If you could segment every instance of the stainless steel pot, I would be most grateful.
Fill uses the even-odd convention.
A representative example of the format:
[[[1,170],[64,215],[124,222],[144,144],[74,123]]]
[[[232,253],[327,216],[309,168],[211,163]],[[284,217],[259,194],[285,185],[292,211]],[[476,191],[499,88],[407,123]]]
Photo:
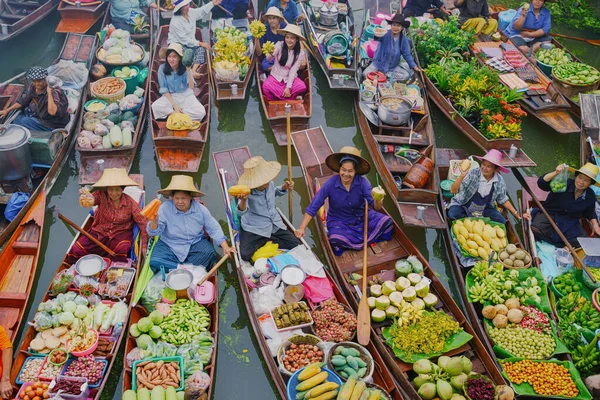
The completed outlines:
[[[28,177],[32,169],[32,161],[29,149],[29,143],[31,139],[31,132],[26,128],[19,125],[10,124],[6,126],[0,126],[0,181],[14,181]]]
[[[334,6],[330,8],[328,8],[324,5],[319,11],[320,18],[319,21],[320,24],[326,26],[333,26],[337,25],[337,22],[339,13],[338,8]]]
[[[378,115],[382,122],[387,125],[396,126],[406,125],[410,118],[413,105],[407,100],[398,96],[385,96],[381,98],[380,103],[378,107]],[[384,105],[383,101],[386,99],[391,99],[391,98],[399,100],[399,105],[397,109],[393,109],[389,107]]]

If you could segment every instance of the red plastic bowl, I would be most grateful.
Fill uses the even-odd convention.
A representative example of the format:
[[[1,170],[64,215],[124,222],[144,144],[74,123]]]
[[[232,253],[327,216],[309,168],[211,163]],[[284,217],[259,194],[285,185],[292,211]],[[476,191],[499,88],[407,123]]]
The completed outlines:
[[[71,351],[70,354],[76,357],[81,357],[86,356],[93,353],[96,349],[98,346],[99,340],[99,336],[98,332],[94,330],[96,334],[96,340],[94,344],[89,348],[83,351],[78,352],[74,351]],[[68,350],[69,346],[69,341],[67,341],[66,343],[66,347]]]
[[[381,72],[377,71],[378,72],[370,72],[367,76],[367,77],[370,81],[374,81],[375,80],[375,76],[377,76],[378,83],[385,82],[387,79],[385,75]]]

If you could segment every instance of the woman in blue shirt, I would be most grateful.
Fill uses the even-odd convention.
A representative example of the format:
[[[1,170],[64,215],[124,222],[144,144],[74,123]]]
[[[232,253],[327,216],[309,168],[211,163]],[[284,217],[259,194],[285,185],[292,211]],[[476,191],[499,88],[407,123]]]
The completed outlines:
[[[156,217],[148,222],[147,231],[150,236],[161,236],[154,246],[150,260],[150,265],[155,272],[162,267],[166,269],[175,269],[180,264],[184,263],[209,267],[217,261],[217,254],[210,239],[221,247],[225,255],[230,255],[236,251],[229,246],[218,222],[211,215],[206,207],[192,198],[205,195],[196,189],[191,176],[179,175],[174,175],[171,179],[169,186],[158,192],[171,199],[162,204]]]
[[[195,96],[193,91],[194,85],[194,81],[191,68],[186,67],[182,64],[183,50],[182,45],[178,43],[171,43],[168,47],[160,49],[159,54],[159,58],[167,61],[159,66],[158,73],[159,93],[162,95],[159,99],[153,102],[151,107],[155,119],[165,119],[174,112],[188,114],[192,120],[202,121],[206,114],[205,108]]]
[[[242,259],[249,261],[254,253],[269,241],[278,244],[280,249],[292,249],[302,243],[286,227],[276,209],[275,198],[287,194],[288,190],[293,190],[293,181],[286,181],[282,186],[275,186],[273,180],[278,176],[282,165],[275,161],[268,162],[259,156],[248,159],[244,164],[244,173],[239,177],[238,184],[248,186],[251,190],[251,194],[238,196],[237,213],[241,219],[240,242],[240,252]]]
[[[568,171],[575,174],[575,179],[568,179],[566,191],[562,193],[555,193],[551,191],[550,182],[568,167],[564,164],[557,166],[555,170],[542,176],[538,179],[538,187],[542,190],[550,193],[542,205],[572,246],[579,247],[577,237],[587,236],[581,223],[582,218],[588,219],[592,224],[593,233],[600,236],[600,227],[595,209],[596,201],[595,193],[590,186],[594,185],[600,188],[600,184],[597,179],[599,172],[599,167],[591,163],[587,163],[578,170],[570,167]],[[552,244],[558,247],[564,247],[564,244],[544,214],[537,208],[532,210],[532,214],[525,213],[523,218],[532,219],[531,225],[535,238]]]
[[[270,0],[267,5],[267,9],[274,7],[278,8],[281,12],[287,24],[295,24],[300,21],[301,21],[303,17],[300,13],[297,6],[293,0]]]
[[[286,24],[283,16],[280,10],[276,7],[270,7],[264,15],[267,21],[266,28],[266,32],[264,36],[260,38],[259,42],[260,46],[257,50],[262,54],[262,47],[268,40],[274,44],[284,40],[284,36],[278,30],[285,28]],[[263,56],[262,61],[262,68],[263,72],[268,72],[272,67],[275,59],[268,60],[266,56]]]
[[[125,30],[131,33],[133,30],[133,18],[137,15],[142,15],[147,19],[146,13],[140,7],[148,8],[147,7],[158,9],[157,5],[155,2],[147,0],[129,0],[125,1],[121,0],[102,0],[110,3],[111,24],[117,29]]]
[[[397,79],[402,80],[408,75],[413,76],[413,70],[419,70],[411,54],[409,40],[403,32],[410,27],[411,22],[405,19],[402,14],[395,14],[391,20],[386,20],[391,24],[391,28],[381,39],[378,45],[373,58],[373,62],[364,70],[364,76],[367,77],[369,73],[379,71],[385,74],[390,73],[397,75]],[[401,64],[401,55],[410,69],[407,71],[405,65]]]
[[[366,200],[371,208],[368,214],[368,243],[390,240],[394,227],[393,220],[388,215],[378,212],[383,206],[383,199],[374,200],[372,196],[372,187],[368,181],[363,175],[368,173],[371,165],[360,154],[360,150],[350,146],[345,146],[337,153],[330,154],[326,159],[326,165],[332,170],[339,173],[329,178],[317,192],[310,205],[307,207],[301,224],[295,233],[298,238],[305,236],[305,230],[311,220],[319,211],[327,199],[329,206],[327,213],[326,222],[329,239],[335,255],[340,256],[346,249],[355,250],[363,249],[364,221],[364,208]]]
[[[506,35],[514,45],[518,47],[520,51],[528,57],[536,53],[539,49],[541,44],[552,40],[549,34],[551,27],[551,18],[550,11],[544,7],[545,0],[532,0],[530,4],[526,4],[519,9],[511,22],[505,30]]]

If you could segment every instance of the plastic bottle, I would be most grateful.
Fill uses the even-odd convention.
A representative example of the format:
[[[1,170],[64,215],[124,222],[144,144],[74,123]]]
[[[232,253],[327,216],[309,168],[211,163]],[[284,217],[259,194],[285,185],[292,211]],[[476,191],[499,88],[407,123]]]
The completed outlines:
[[[113,329],[112,336],[113,336],[118,338],[120,335],[123,329],[123,323],[118,323]]]

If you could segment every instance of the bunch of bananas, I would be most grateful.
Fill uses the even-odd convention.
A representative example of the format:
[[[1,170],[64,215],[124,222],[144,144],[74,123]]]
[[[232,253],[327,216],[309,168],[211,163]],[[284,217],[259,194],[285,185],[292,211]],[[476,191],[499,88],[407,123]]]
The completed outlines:
[[[262,22],[258,20],[255,20],[250,23],[250,31],[255,38],[259,39],[263,37],[266,33],[266,27]]]
[[[497,261],[488,266],[488,261],[481,261],[476,263],[472,270],[468,273],[473,279],[468,291],[469,301],[473,303],[479,303],[483,304],[489,301],[495,304],[499,304],[512,297],[516,297],[522,302],[531,299],[538,303],[541,301],[540,294],[542,290],[538,281],[534,276],[528,276],[525,280],[521,277],[519,271],[513,269],[509,270],[505,270],[503,265]]]
[[[266,41],[262,46],[262,54],[266,56],[273,53],[274,49],[275,49],[275,45],[274,43],[270,41]]]
[[[250,65],[250,59],[246,54],[248,50],[246,36],[240,31],[234,28],[224,28],[223,30],[215,29],[215,36],[217,37],[217,41],[214,46],[215,55],[214,62],[225,61],[232,62],[239,66]],[[238,34],[234,32],[240,32]]]
[[[219,28],[215,29],[214,34],[215,38],[217,41],[224,38],[237,39],[242,39],[245,41],[247,38],[246,34],[234,27],[226,27],[224,28]]]
[[[414,324],[418,322],[422,317],[424,313],[424,309],[416,309],[412,304],[402,300],[403,301],[399,304],[396,322],[398,326],[409,326]]]

